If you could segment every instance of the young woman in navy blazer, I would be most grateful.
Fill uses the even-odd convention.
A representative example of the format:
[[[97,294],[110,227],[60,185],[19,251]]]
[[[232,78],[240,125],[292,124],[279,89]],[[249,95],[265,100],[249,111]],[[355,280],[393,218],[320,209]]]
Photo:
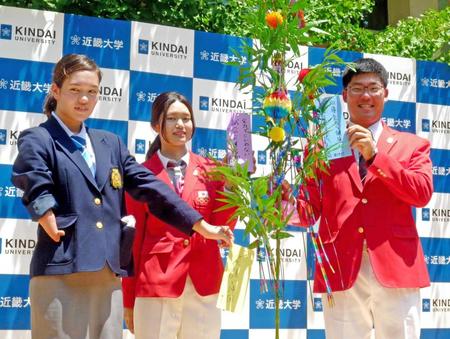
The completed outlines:
[[[33,338],[122,338],[122,325],[123,313],[120,277],[127,275],[131,267],[120,267],[120,245],[125,191],[137,200],[147,203],[149,210],[160,218],[187,234],[197,231],[208,238],[232,241],[232,233],[227,226],[215,227],[205,222],[202,217],[150,171],[136,162],[118,136],[105,131],[88,128],[84,122],[92,113],[98,99],[101,72],[95,62],[83,55],[71,54],[63,57],[55,66],[51,88],[44,107],[48,120],[39,126],[25,130],[20,136],[18,142],[19,153],[13,167],[12,182],[25,192],[22,199],[33,220],[38,221],[37,244],[33,254],[30,270],[31,325]],[[81,138],[82,146],[75,144],[72,136]]]

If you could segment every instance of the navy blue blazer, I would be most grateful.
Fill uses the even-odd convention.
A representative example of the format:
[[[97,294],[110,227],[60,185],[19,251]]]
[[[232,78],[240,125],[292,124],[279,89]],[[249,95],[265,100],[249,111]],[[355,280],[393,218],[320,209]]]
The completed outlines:
[[[120,220],[123,216],[124,189],[135,199],[149,203],[150,210],[162,220],[173,225],[187,234],[191,234],[193,224],[202,218],[200,214],[185,203],[177,194],[150,171],[136,162],[118,136],[106,131],[86,128],[96,157],[96,175],[93,177],[82,155],[55,118],[51,117],[39,126],[23,131],[18,140],[19,153],[13,165],[12,180],[14,185],[24,191],[22,200],[35,222],[50,208],[54,211],[58,227],[66,232],[59,243],[54,242],[40,226],[37,230],[37,242],[31,262],[30,276],[64,274],[102,270],[106,263],[118,275],[126,276],[131,270],[132,264],[127,267],[120,267],[120,239],[123,226]]]

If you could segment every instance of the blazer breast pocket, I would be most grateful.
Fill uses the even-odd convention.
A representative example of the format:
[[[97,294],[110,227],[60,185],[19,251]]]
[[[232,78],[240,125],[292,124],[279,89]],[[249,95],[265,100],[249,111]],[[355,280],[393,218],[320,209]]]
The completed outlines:
[[[162,272],[167,272],[169,265],[174,254],[174,248],[175,244],[173,241],[161,240],[153,244],[152,244],[150,248],[143,258],[144,271],[146,275],[153,275],[155,277]],[[151,280],[154,278],[148,278]]]
[[[150,248],[149,253],[150,254],[165,254],[170,253],[173,251],[174,245],[175,245],[173,241],[162,241],[164,240],[157,242]]]

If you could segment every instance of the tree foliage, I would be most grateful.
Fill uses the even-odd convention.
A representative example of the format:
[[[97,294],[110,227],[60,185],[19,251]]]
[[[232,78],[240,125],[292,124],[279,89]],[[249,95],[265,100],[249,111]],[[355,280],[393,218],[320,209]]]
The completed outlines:
[[[394,27],[389,27],[381,34],[374,34],[374,39],[368,41],[365,50],[374,53],[400,56],[424,60],[432,60],[450,63],[450,52],[449,48],[450,36],[450,7],[439,11],[429,10],[417,18],[410,17],[401,21]]]
[[[319,34],[318,38],[321,44],[341,50],[348,50],[413,58],[423,60],[432,60],[450,63],[449,43],[450,39],[450,6],[440,11],[429,10],[418,17],[409,17],[399,21],[396,25],[387,27],[384,31],[372,31],[363,27],[366,16],[371,13],[374,7],[375,0],[361,0],[357,1],[341,0],[309,0],[309,8],[305,9],[305,16],[313,20],[322,19],[326,20],[319,27],[330,34]]]
[[[450,63],[449,41],[450,35],[450,6],[440,11],[429,10],[417,18],[407,18],[400,21],[394,26],[388,26],[384,31],[371,31],[362,27],[366,17],[374,8],[375,0],[306,0],[304,9],[306,21],[321,21],[320,28],[329,34],[315,33],[313,41],[315,45],[332,47],[343,50],[349,50],[407,57],[425,60],[432,60]],[[149,1],[127,0],[70,0],[0,0],[0,4],[5,5],[116,19],[154,23],[191,29],[242,36],[250,36],[251,31],[245,19],[247,13],[255,10],[253,2],[242,0],[155,0]],[[269,0],[260,0],[261,3],[269,3]]]
[[[360,50],[362,46],[360,44],[359,37],[361,29],[360,24],[372,10],[374,6],[374,0],[361,0],[357,1],[339,0],[308,0],[308,9],[304,9],[307,20],[324,20],[319,27],[329,34],[319,34],[318,37],[321,43],[325,45],[333,45],[339,49],[356,50]]]
[[[6,0],[0,0],[0,4],[11,6],[76,14],[90,16],[160,24],[190,29],[229,34],[246,34],[239,26],[241,22],[240,15],[247,8],[246,1],[232,0],[153,0],[149,1],[129,0],[20,0],[13,1]]]

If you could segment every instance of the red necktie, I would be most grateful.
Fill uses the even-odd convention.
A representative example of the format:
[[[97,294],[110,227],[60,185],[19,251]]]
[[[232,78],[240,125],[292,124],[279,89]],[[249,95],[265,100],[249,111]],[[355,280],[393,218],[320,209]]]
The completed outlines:
[[[183,171],[186,166],[186,164],[182,159],[178,162],[177,162],[170,160],[167,164],[167,170],[172,174],[173,178],[173,183],[176,193],[180,196],[181,196],[184,184],[184,178]]]

